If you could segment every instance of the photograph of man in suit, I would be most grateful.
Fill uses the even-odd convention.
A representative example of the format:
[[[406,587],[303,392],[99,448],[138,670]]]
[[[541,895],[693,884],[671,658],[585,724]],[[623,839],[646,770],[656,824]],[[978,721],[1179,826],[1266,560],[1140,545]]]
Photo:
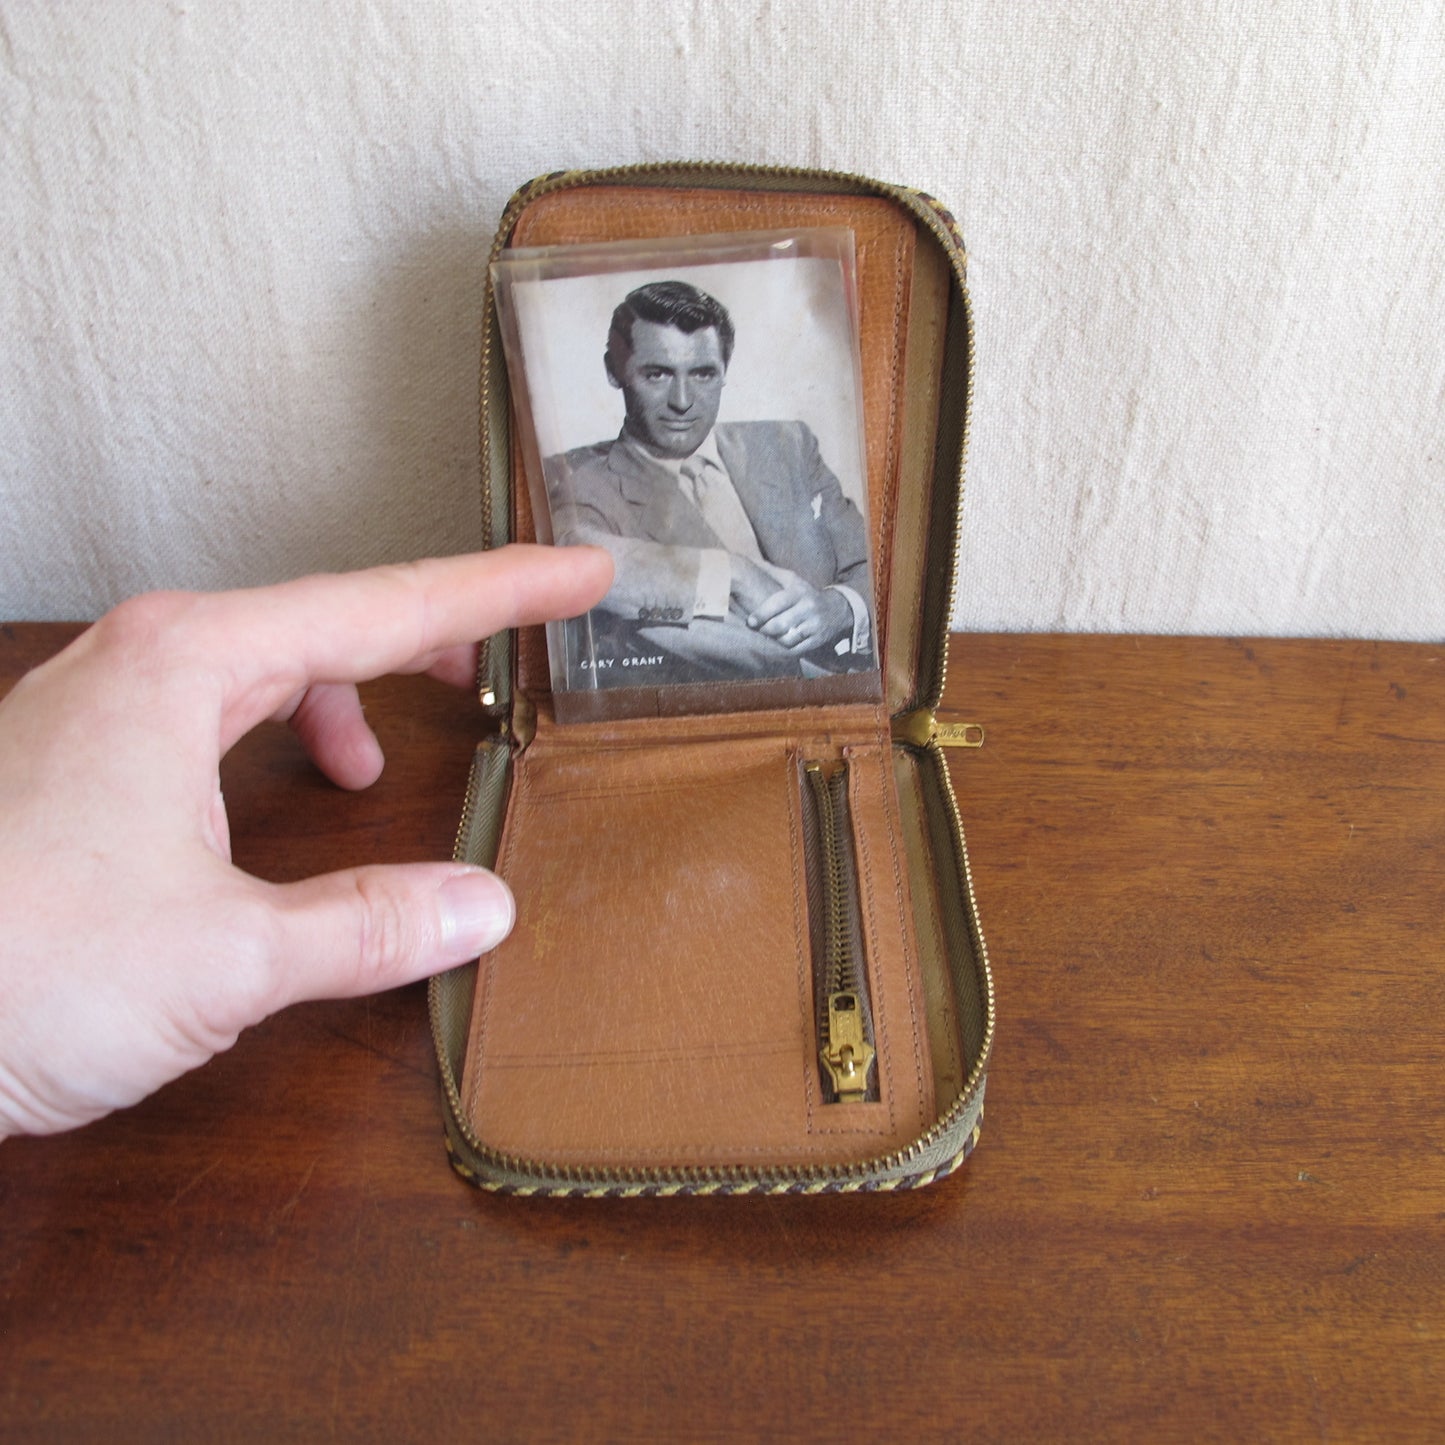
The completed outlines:
[[[865,520],[823,460],[814,433],[801,421],[717,422],[735,338],[731,316],[716,298],[681,280],[659,280],[632,290],[613,313],[604,358],[606,380],[623,394],[624,418],[618,437],[549,457],[544,465],[556,541],[600,543],[615,556],[616,580],[600,607],[568,628],[572,665],[596,675],[581,685],[618,686],[735,678],[818,676],[873,668],[871,585]]]

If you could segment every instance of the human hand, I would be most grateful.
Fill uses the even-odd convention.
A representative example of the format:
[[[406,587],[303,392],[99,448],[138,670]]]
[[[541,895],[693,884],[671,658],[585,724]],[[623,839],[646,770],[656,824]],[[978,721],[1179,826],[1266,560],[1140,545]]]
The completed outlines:
[[[731,570],[731,601],[737,613],[751,622],[751,616],[795,576],[793,572],[764,563],[758,563],[739,553],[729,553],[728,557]]]
[[[779,569],[768,569],[779,573],[782,584],[760,601],[747,617],[747,625],[774,639],[792,655],[803,655],[821,646],[833,644],[853,631],[853,611],[847,599],[836,589],[815,587],[799,575]]]
[[[475,681],[475,639],[510,626],[579,614],[603,595],[613,571],[605,553],[589,548],[508,547],[498,551],[234,593],[145,595],[119,606],[64,651],[19,681],[0,707],[0,1135],[70,1129],[137,1100],[231,1045],[243,1029],[295,1000],[359,995],[401,985],[493,948],[510,929],[515,909],[506,886],[484,870],[448,863],[364,867],[284,885],[268,884],[234,869],[217,765],[232,744],[265,718],[287,720],[321,770],[344,788],[365,788],[381,773],[382,752],[361,711],[354,684],[390,672],[423,672],[464,685]]]

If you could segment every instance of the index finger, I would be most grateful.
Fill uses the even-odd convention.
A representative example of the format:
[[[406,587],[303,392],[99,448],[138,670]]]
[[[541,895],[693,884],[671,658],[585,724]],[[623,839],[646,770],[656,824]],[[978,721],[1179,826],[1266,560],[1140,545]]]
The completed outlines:
[[[270,587],[210,595],[197,600],[194,641],[227,670],[221,720],[225,747],[312,682],[361,682],[410,667],[415,661],[510,627],[578,615],[601,599],[612,579],[612,559],[600,548],[515,545],[488,552],[388,566],[350,574],[311,576]]]

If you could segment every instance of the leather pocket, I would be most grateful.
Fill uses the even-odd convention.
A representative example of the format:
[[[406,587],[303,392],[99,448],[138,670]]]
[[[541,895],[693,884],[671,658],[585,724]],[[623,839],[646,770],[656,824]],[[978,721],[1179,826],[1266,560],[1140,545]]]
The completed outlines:
[[[803,765],[802,809],[815,1020],[823,1102],[847,1105],[879,1101],[877,1057],[862,925],[862,908],[849,805],[847,763],[812,760]]]
[[[480,964],[462,1093],[471,1126],[483,1144],[531,1162],[620,1169],[664,1165],[834,1162],[884,1151],[914,1138],[927,1104],[906,1084],[880,1103],[824,1108],[820,1084],[797,753],[774,736],[587,751],[530,749],[519,757],[498,866],[517,894],[520,918],[512,936]],[[872,911],[898,913],[892,880]]]

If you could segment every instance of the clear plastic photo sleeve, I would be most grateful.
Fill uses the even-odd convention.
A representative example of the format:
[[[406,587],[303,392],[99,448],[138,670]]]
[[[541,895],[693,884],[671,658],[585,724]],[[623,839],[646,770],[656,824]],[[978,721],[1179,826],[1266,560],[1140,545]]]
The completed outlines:
[[[867,505],[853,235],[843,228],[504,251],[492,270],[520,450],[540,540],[604,546],[615,559],[615,581],[602,603],[582,617],[547,627],[551,682],[559,721],[875,699],[880,691]]]

